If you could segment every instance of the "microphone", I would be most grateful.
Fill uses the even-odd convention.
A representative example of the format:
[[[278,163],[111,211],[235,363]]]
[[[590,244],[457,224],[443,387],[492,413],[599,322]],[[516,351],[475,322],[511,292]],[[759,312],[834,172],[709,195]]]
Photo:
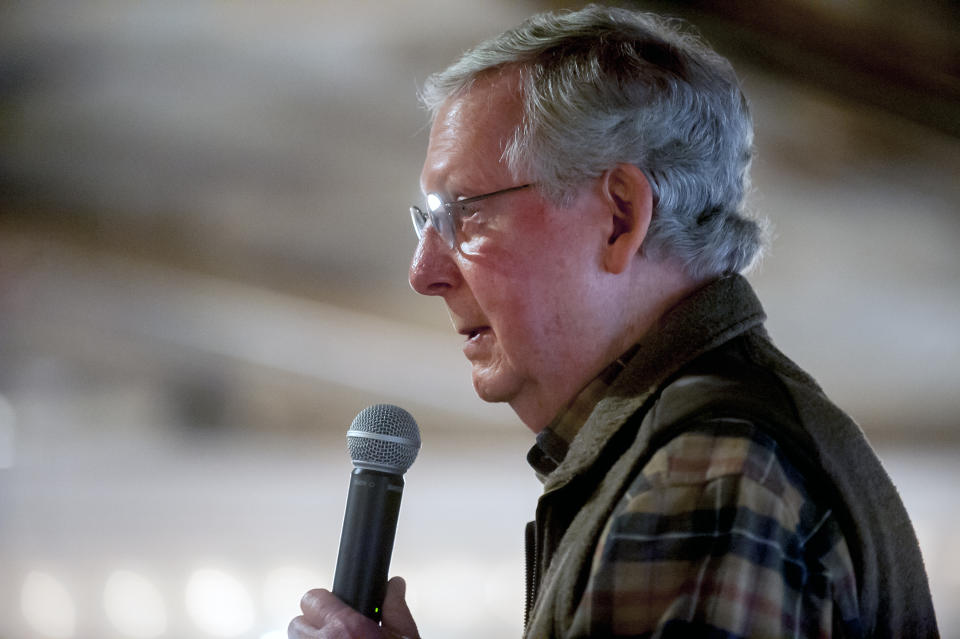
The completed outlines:
[[[419,430],[414,418],[404,409],[388,404],[378,404],[366,408],[357,415],[347,433],[348,449],[355,468],[351,476],[332,591],[345,603],[377,623],[381,620],[383,602],[404,483],[402,476],[415,460],[421,444]]]

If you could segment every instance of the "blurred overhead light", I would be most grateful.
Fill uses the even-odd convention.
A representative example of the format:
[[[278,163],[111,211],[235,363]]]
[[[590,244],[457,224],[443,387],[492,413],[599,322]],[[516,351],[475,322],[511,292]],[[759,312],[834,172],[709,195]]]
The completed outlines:
[[[254,622],[253,603],[249,593],[240,582],[233,577],[221,571],[209,569],[202,569],[194,572],[189,579],[186,590],[186,607],[189,615],[198,628],[211,635],[222,637],[233,637],[249,631]]]
[[[299,601],[308,590],[329,585],[328,581],[323,579],[317,574],[306,569],[294,566],[287,566],[272,570],[267,576],[263,589],[264,611],[267,618],[272,622],[284,622],[300,614]]]
[[[123,570],[118,570],[111,574],[106,583],[104,594],[104,605],[108,619],[120,633],[127,637],[142,638],[152,638],[163,634],[167,627],[167,614],[165,604],[159,591],[154,584],[138,574]]]
[[[485,571],[483,601],[486,612],[490,615],[499,619],[503,624],[508,626],[518,623],[523,617],[524,587],[523,589],[522,561],[499,563],[491,566]],[[518,627],[518,634],[522,629]]]
[[[430,610],[435,624],[443,628],[452,629],[461,626],[470,627],[484,623],[489,614],[483,605],[478,605],[485,597],[485,584],[475,576],[485,574],[491,567],[470,556],[456,556],[436,560],[417,566],[412,566],[406,571],[407,583],[406,599],[411,610]]]
[[[60,581],[48,574],[32,570],[25,578],[21,592],[21,610],[29,626],[40,636],[55,638],[69,638],[74,636],[76,621],[76,610],[74,602],[70,594]]]

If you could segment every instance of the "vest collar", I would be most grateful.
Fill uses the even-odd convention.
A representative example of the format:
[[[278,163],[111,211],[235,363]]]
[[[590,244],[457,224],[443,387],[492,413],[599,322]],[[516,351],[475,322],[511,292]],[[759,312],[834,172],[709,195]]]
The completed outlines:
[[[562,461],[544,480],[545,493],[559,488],[593,464],[606,442],[650,397],[667,379],[692,360],[737,336],[761,325],[766,317],[758,298],[745,278],[739,275],[729,275],[714,281],[693,293],[664,315],[655,327],[637,345],[635,353],[572,441]]]

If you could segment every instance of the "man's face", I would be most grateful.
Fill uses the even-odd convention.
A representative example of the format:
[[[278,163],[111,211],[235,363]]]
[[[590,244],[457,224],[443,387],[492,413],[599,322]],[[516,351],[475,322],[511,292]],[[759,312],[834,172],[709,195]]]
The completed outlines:
[[[548,202],[534,187],[492,197],[479,203],[473,238],[451,250],[432,226],[427,228],[410,266],[410,284],[420,294],[442,296],[456,330],[464,336],[464,353],[471,363],[474,388],[487,401],[507,401],[528,426],[538,432],[601,369],[605,355],[596,352],[607,336],[598,333],[601,309],[591,303],[591,293],[596,289],[603,234],[590,222],[600,219],[591,193],[580,194],[570,207],[561,209]],[[445,104],[435,120],[421,177],[423,191],[437,193],[446,201],[475,196],[530,182],[527,176],[512,177],[501,156],[521,114],[515,76],[505,75],[478,82],[469,92]]]

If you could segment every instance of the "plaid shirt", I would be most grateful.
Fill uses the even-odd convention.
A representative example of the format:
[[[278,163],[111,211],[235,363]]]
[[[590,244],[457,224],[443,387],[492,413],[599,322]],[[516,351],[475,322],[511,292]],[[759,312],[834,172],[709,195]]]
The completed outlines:
[[[607,522],[594,553],[589,580],[573,621],[574,636],[604,636],[809,637],[860,636],[855,571],[846,541],[832,512],[811,499],[804,478],[796,471],[774,440],[745,422],[714,419],[680,435],[658,450],[635,478]],[[569,408],[540,433],[528,459],[542,479],[564,459],[566,449],[624,365],[628,355],[614,363],[580,393]]]

